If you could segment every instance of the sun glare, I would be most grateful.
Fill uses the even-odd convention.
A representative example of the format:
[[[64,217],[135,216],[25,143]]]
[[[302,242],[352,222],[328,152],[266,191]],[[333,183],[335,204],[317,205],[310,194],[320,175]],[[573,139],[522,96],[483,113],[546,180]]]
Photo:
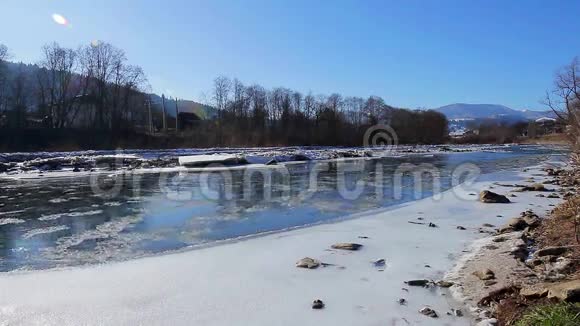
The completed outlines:
[[[67,19],[63,16],[59,14],[53,14],[52,17],[54,22],[60,25],[67,25],[68,23]]]

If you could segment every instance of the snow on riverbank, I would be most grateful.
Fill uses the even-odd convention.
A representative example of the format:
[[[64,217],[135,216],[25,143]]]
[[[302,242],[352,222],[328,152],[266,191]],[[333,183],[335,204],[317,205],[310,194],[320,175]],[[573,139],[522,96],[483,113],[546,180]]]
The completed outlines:
[[[513,188],[494,186],[493,182],[518,182],[540,171],[532,169],[525,173],[504,173],[484,176],[472,186],[453,189],[442,194],[439,199],[428,198],[384,211],[361,214],[355,219],[278,233],[203,249],[95,266],[28,272],[13,272],[0,275],[0,321],[7,325],[333,325],[470,325],[470,318],[445,315],[452,308],[461,308],[446,289],[411,287],[402,282],[413,279],[441,279],[472,241],[482,236],[478,229],[485,223],[499,225],[525,209],[546,210],[559,199],[539,198],[533,193],[518,193],[512,204],[482,204],[473,194],[493,186],[493,191],[504,193]],[[312,270],[295,268],[295,262],[304,257],[311,257],[332,265]],[[365,246],[354,252],[331,249],[331,245],[338,242],[356,242]],[[440,317],[435,319],[419,314],[418,310],[427,305],[437,311]],[[321,310],[310,309],[313,299],[321,299],[327,306]],[[371,262],[385,258],[385,268],[377,268]],[[435,223],[437,228],[408,222]],[[406,306],[396,302],[401,298],[406,299]],[[456,229],[461,224],[466,230]]]

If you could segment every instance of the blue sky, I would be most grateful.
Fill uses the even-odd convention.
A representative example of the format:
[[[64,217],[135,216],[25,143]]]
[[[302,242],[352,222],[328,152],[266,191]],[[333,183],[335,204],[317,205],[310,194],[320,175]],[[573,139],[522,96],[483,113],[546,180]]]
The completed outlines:
[[[38,62],[42,45],[55,40],[64,46],[75,47],[96,40],[106,41],[124,49],[130,62],[143,67],[154,90],[187,99],[208,100],[213,78],[219,75],[237,77],[245,83],[258,83],[266,87],[284,86],[306,92],[328,94],[332,92],[359,96],[380,95],[390,104],[406,108],[436,107],[456,102],[502,104],[515,108],[545,109],[539,101],[551,84],[555,70],[580,54],[580,19],[580,1],[437,1],[433,0],[359,1],[205,0],[1,0],[0,42],[8,45],[15,61]],[[57,25],[51,17],[56,12],[70,20],[70,26]]]

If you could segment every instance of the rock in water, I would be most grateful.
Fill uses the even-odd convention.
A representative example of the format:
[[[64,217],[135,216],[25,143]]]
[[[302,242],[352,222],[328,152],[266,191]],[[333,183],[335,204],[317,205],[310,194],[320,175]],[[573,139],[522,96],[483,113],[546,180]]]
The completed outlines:
[[[318,260],[308,257],[304,257],[306,258],[303,258],[296,263],[296,267],[303,268],[313,269],[318,268],[321,264]]]
[[[502,195],[486,190],[485,190],[481,192],[479,196],[479,200],[484,203],[510,203],[510,201],[506,196]]]
[[[473,272],[473,275],[477,277],[481,280],[485,281],[486,280],[490,280],[495,278],[495,276],[494,272],[489,269],[484,269],[486,270],[482,270]]]
[[[355,251],[359,250],[359,249],[364,246],[362,244],[352,243],[336,243],[331,246],[331,248],[336,249],[346,250]]]
[[[313,301],[312,305],[312,309],[323,309],[325,305],[321,300],[317,299]]]
[[[436,318],[438,317],[437,313],[432,309],[428,307],[424,307],[419,310],[419,312],[422,314],[429,317]]]

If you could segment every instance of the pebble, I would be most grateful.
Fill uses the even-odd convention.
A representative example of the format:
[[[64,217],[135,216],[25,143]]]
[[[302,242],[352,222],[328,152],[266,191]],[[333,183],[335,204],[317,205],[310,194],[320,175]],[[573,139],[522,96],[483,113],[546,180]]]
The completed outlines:
[[[320,299],[317,299],[313,301],[312,305],[312,309],[322,309],[326,306],[325,305]]]
[[[378,259],[372,262],[375,267],[381,267],[385,266],[386,262],[385,259]]]
[[[461,310],[457,309],[451,309],[452,312],[454,316],[458,317],[462,317],[463,316],[463,312]]]
[[[484,285],[487,286],[491,286],[497,284],[497,281],[493,280],[486,280],[485,282],[484,280]]]
[[[433,318],[437,318],[438,316],[436,312],[432,309],[428,307],[424,307],[420,309],[419,312],[424,315]]]
[[[476,324],[476,326],[494,326],[498,324],[498,320],[494,318],[489,318],[491,319],[487,319],[483,320]]]

